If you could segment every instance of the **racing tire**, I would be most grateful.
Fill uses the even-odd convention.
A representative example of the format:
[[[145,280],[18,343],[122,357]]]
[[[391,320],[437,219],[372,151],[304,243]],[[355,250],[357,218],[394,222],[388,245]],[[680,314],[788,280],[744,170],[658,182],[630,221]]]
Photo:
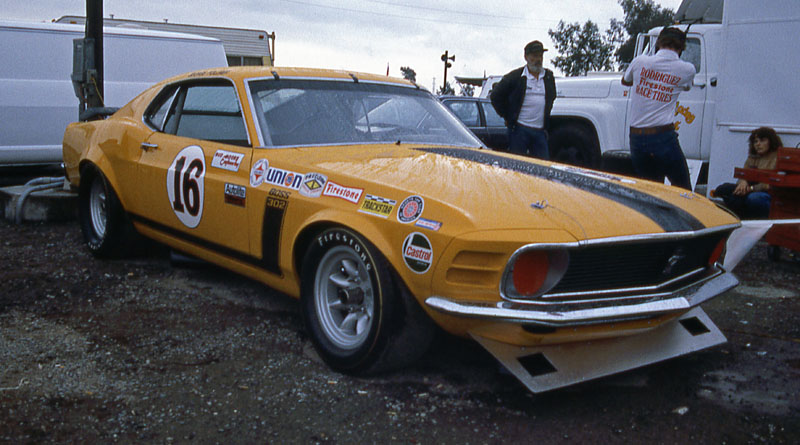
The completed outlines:
[[[600,168],[600,153],[598,145],[590,130],[584,125],[573,123],[569,123],[558,126],[551,132],[548,143],[549,147],[551,160],[562,163],[591,168]]]
[[[301,272],[301,310],[306,329],[315,348],[325,363],[336,371],[357,375],[375,374],[404,367],[415,361],[428,349],[434,334],[434,325],[394,272],[388,262],[372,245],[357,233],[343,228],[332,228],[322,232],[315,237],[304,255]]]
[[[79,219],[84,240],[89,250],[94,256],[102,258],[112,258],[124,256],[129,252],[133,229],[116,194],[102,173],[92,169],[83,174],[79,189]]]

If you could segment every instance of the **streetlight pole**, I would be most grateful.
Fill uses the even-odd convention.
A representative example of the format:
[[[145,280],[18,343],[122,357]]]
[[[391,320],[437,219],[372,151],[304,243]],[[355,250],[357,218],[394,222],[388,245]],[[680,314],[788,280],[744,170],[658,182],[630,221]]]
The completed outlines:
[[[447,69],[452,66],[450,62],[448,61],[454,61],[455,59],[455,55],[449,56],[448,55],[448,51],[446,50],[444,54],[441,55],[441,59],[444,63],[444,73],[443,88],[445,88],[447,84]]]

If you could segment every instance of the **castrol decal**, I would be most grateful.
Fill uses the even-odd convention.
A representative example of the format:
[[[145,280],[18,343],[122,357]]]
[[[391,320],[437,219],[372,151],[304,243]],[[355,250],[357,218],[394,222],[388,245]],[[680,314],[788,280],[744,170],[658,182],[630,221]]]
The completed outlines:
[[[419,232],[413,232],[406,237],[403,244],[402,253],[404,261],[409,269],[418,274],[425,274],[430,268],[433,261],[433,248],[428,238],[423,234]]]
[[[397,217],[398,221],[402,223],[410,223],[416,221],[422,214],[424,207],[424,201],[422,197],[415,195],[413,195],[406,198],[399,206]]]

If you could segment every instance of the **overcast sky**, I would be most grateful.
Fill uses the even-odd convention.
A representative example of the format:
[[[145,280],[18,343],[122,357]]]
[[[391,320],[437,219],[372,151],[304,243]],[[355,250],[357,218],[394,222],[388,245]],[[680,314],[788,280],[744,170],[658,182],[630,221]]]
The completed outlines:
[[[112,15],[116,18],[203,25],[259,29],[276,33],[276,65],[345,69],[385,75],[388,63],[390,75],[401,77],[400,66],[408,66],[416,70],[418,82],[428,88],[441,86],[444,68],[440,57],[446,49],[456,58],[448,72],[448,81],[453,75],[476,76],[502,74],[523,64],[523,46],[531,40],[541,40],[547,49],[553,46],[546,31],[557,28],[559,20],[582,23],[591,19],[604,31],[612,18],[623,19],[623,11],[616,0],[509,0],[505,1],[453,0],[426,1],[422,0],[197,0],[182,2],[165,2],[161,0],[104,0],[104,17]],[[49,21],[65,15],[86,15],[86,0],[4,0],[1,19],[32,21]],[[654,0],[662,6],[676,10],[682,0]],[[552,68],[551,59],[557,55],[552,49],[545,56],[545,66]]]

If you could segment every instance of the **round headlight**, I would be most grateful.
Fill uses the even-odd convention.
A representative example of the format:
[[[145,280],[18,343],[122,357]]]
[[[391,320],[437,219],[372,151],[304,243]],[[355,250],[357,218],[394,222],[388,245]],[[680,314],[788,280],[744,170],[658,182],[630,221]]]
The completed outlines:
[[[513,298],[529,298],[544,294],[555,286],[561,279],[566,271],[569,261],[569,255],[567,251],[562,249],[556,250],[530,249],[518,253],[514,256],[505,280],[504,289],[507,296]]]

